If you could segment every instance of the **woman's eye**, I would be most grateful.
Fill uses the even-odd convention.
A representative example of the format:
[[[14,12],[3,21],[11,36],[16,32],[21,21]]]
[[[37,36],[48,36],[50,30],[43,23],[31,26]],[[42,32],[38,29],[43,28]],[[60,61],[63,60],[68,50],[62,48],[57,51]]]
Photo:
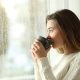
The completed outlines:
[[[52,30],[48,30],[48,33],[52,33],[54,31]]]
[[[53,32],[53,30],[49,30],[49,32]]]

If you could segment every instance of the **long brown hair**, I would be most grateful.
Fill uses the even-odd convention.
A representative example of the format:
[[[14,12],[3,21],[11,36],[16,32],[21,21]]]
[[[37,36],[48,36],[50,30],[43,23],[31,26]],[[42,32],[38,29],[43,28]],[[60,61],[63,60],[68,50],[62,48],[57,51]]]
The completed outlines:
[[[47,25],[47,21],[50,20],[57,20],[58,24],[59,24],[61,29],[65,34],[67,40],[66,40],[68,44],[69,42],[69,46],[70,44],[76,51],[80,51],[80,22],[78,18],[72,11],[67,9],[62,9],[64,10],[56,11],[55,13],[51,14],[46,17],[46,23]],[[67,43],[66,45],[68,45]]]

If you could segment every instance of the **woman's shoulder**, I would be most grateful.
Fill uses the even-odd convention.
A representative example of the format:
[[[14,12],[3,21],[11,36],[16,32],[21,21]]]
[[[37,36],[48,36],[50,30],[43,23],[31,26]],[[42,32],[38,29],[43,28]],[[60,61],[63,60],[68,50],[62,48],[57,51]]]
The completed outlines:
[[[80,65],[80,52],[76,52],[78,53],[75,53],[74,59],[72,60],[72,64],[75,65]]]
[[[80,52],[76,52],[78,53],[75,53],[75,59],[80,60]]]

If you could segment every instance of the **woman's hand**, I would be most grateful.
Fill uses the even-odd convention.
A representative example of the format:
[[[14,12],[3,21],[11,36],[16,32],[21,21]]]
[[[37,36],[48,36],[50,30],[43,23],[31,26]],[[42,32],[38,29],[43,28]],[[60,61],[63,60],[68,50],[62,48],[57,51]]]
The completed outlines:
[[[37,40],[36,39],[32,45],[31,50],[33,58],[38,59],[43,57],[47,57],[47,54],[49,50],[50,49],[46,50],[45,49],[41,43],[42,42],[40,42]]]

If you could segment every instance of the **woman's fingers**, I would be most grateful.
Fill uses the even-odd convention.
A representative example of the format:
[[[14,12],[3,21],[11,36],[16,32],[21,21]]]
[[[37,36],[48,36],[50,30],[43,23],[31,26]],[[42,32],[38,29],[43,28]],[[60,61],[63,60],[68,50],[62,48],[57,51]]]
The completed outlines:
[[[47,56],[46,50],[45,49],[41,43],[37,40],[35,40],[35,41],[32,45],[32,49],[31,49],[34,57],[39,58]]]

